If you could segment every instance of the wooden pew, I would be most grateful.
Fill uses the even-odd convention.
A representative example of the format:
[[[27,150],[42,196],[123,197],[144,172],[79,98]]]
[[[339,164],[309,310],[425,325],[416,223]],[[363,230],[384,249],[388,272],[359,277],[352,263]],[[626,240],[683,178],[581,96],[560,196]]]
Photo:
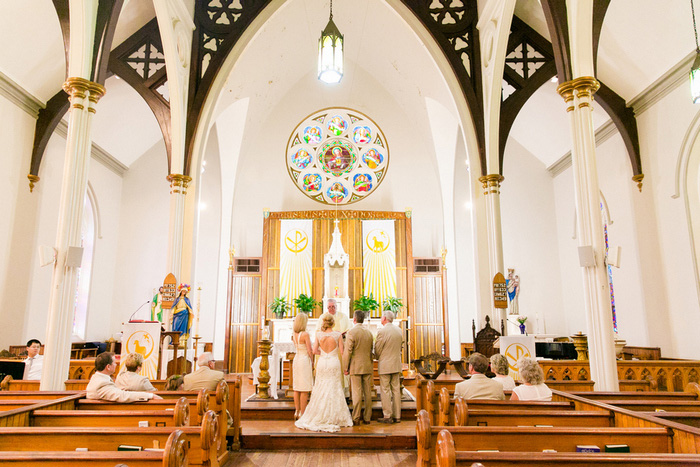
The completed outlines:
[[[638,400],[616,399],[610,399],[603,401],[607,404],[634,411],[645,412],[651,412],[659,410],[670,412],[700,412],[700,401],[678,401],[656,400]]]
[[[159,446],[166,446],[170,436],[175,430],[170,427],[139,428],[125,427],[6,427],[0,429],[0,458],[4,458],[4,451],[73,451],[77,448],[87,448],[91,451],[117,451],[118,445],[133,445],[153,448],[156,441]],[[203,418],[201,426],[176,428],[183,433],[189,443],[190,451],[189,462],[193,465],[219,466],[225,459],[220,459],[217,450],[221,443],[219,433],[217,415],[212,411],[208,411]]]
[[[574,405],[570,403],[534,401],[486,400],[473,399],[466,401],[470,409],[493,410],[572,410]],[[439,395],[435,396],[433,387],[429,380],[427,387],[428,398],[426,411],[428,412],[431,422],[436,424],[449,423],[449,420],[455,420],[455,400],[461,398],[454,398],[445,386],[440,389]]]
[[[588,380],[548,380],[544,381],[546,385],[552,389],[557,389],[563,391],[569,392],[574,391],[580,391],[584,392],[593,391],[595,382]]]
[[[18,391],[0,391],[0,401],[7,400],[48,400],[61,398],[78,393],[80,391],[40,391],[38,389],[35,391],[30,391],[26,390]]]
[[[418,453],[418,466],[427,466],[435,463],[437,435],[441,430],[448,429],[452,437],[457,451],[474,451],[486,449],[496,449],[500,451],[515,451],[526,452],[553,449],[559,452],[574,452],[576,445],[585,445],[628,444],[633,453],[659,453],[670,452],[670,436],[666,428],[621,428],[599,427],[593,428],[579,427],[453,427],[431,426],[427,412],[420,411],[416,425]]]
[[[190,426],[190,405],[186,398],[181,397],[175,405],[174,410],[150,411],[138,411],[128,410],[124,411],[84,410],[34,410],[30,418],[31,426],[46,427],[64,426],[69,427],[81,426],[104,427],[138,427],[140,421],[148,421],[150,426],[156,427],[163,426],[171,427]]]
[[[189,460],[189,443],[185,434],[180,430],[175,430],[170,435],[162,452],[148,451],[133,452],[125,451],[89,451],[85,452],[77,451],[6,451],[1,453],[2,465],[16,465],[24,467],[44,467],[80,465],[86,465],[90,467],[112,467],[119,464],[124,464],[134,467],[147,467],[178,466],[187,465]]]
[[[699,401],[696,394],[684,392],[669,392],[647,391],[631,391],[609,392],[596,391],[592,392],[565,391],[568,393],[588,399],[605,401],[612,400],[644,400],[667,401]]]
[[[661,427],[667,430],[671,435],[672,444],[669,451],[677,453],[700,453],[700,429],[645,414],[641,412],[637,412],[609,404],[608,401],[597,401],[559,391],[553,390],[553,400],[573,403],[576,410],[609,410],[614,418],[614,426],[619,427]]]
[[[595,465],[622,467],[636,467],[652,465],[658,467],[674,467],[700,465],[700,455],[694,454],[667,454],[663,453],[651,454],[619,453],[578,453],[558,452],[554,453],[544,452],[478,452],[456,451],[453,439],[448,430],[441,430],[437,436],[436,455],[436,463],[438,467],[454,467],[458,465],[471,466],[477,462],[490,467],[513,466],[530,467],[567,465],[565,467],[588,467]]]
[[[471,409],[468,401],[458,398],[453,401],[454,415],[449,410],[445,410],[445,399],[443,395],[444,387],[441,391],[440,408],[437,424],[441,426],[534,426],[539,425],[593,427],[607,427],[611,426],[612,419],[609,411],[539,410],[517,410],[509,409],[503,410]]]

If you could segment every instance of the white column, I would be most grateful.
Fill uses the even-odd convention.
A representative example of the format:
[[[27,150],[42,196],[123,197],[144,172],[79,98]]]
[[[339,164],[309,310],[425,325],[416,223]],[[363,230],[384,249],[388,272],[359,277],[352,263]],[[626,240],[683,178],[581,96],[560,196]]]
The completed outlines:
[[[191,177],[179,174],[171,174],[166,178],[170,183],[170,222],[169,235],[168,258],[169,271],[175,275],[178,281],[182,282],[182,260],[185,212],[185,204],[188,185],[191,181]]]
[[[490,306],[492,310],[492,326],[500,332],[500,321],[506,319],[506,310],[495,308],[493,299],[492,282],[495,275],[499,272],[503,273],[503,254],[500,201],[500,185],[504,178],[501,174],[490,174],[479,178],[484,190],[486,206],[489,266],[489,271],[491,294]]]
[[[44,361],[40,390],[64,390],[64,383],[69,373],[71,340],[77,285],[78,266],[67,266],[66,260],[69,247],[81,247],[81,232],[84,203],[86,193],[91,146],[91,123],[96,104],[105,91],[103,86],[82,78],[69,78],[63,86],[71,102],[67,135],[65,159],[57,232],[56,248],[58,253],[52,276],[50,302],[47,325]]]
[[[570,119],[573,140],[572,157],[577,223],[577,237],[579,247],[593,247],[594,265],[582,266],[584,301],[588,330],[589,361],[591,373],[591,379],[595,381],[595,389],[601,391],[619,391],[609,287],[604,260],[604,235],[600,209],[600,201],[595,148],[595,137],[591,114],[593,95],[599,87],[598,81],[592,77],[580,77],[559,86],[559,93],[564,97]]]

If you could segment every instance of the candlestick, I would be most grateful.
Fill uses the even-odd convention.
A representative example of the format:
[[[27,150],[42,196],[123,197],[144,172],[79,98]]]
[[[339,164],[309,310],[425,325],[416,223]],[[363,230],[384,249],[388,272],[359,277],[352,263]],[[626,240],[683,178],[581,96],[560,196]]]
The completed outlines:
[[[197,290],[198,290],[197,311],[196,315],[195,330],[195,335],[199,335],[199,327],[201,304],[201,291],[202,289],[200,285]]]

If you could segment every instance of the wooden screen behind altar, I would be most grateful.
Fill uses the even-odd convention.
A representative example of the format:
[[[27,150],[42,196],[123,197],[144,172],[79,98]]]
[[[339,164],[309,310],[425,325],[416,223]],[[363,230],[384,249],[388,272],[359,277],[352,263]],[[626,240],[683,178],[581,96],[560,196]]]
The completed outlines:
[[[411,232],[411,222],[404,212],[383,212],[338,210],[322,211],[284,212],[271,212],[264,221],[262,278],[264,286],[260,306],[260,315],[268,319],[273,319],[272,313],[266,305],[280,295],[280,238],[282,234],[281,221],[287,219],[304,219],[311,220],[312,244],[311,275],[311,296],[319,302],[324,296],[324,256],[331,247],[334,224],[337,215],[343,248],[349,256],[349,275],[348,292],[351,302],[361,296],[364,290],[363,283],[363,221],[389,219],[394,221],[394,230],[396,273],[396,297],[401,298],[406,307],[399,318],[406,318],[406,310],[411,308],[412,263]],[[318,317],[323,312],[319,306],[311,317]],[[289,302],[296,297],[287,297]],[[373,317],[381,316],[378,311]]]

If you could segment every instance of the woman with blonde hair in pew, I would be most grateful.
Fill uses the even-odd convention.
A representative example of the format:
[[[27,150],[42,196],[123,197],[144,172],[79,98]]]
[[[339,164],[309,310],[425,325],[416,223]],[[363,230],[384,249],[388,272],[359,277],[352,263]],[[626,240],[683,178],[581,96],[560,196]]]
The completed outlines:
[[[156,389],[151,383],[147,376],[138,374],[143,367],[144,359],[142,355],[138,353],[131,353],[124,359],[123,364],[126,371],[124,371],[118,375],[115,381],[116,386],[121,389],[127,391],[156,391]]]
[[[544,373],[537,361],[531,358],[522,357],[516,365],[519,371],[520,380],[524,383],[512,390],[511,400],[549,401],[552,399],[552,392],[544,383]]]
[[[490,357],[491,371],[496,375],[493,380],[500,382],[503,386],[503,390],[511,390],[515,388],[515,382],[511,376],[509,376],[509,364],[507,358],[501,354],[495,354]]]

